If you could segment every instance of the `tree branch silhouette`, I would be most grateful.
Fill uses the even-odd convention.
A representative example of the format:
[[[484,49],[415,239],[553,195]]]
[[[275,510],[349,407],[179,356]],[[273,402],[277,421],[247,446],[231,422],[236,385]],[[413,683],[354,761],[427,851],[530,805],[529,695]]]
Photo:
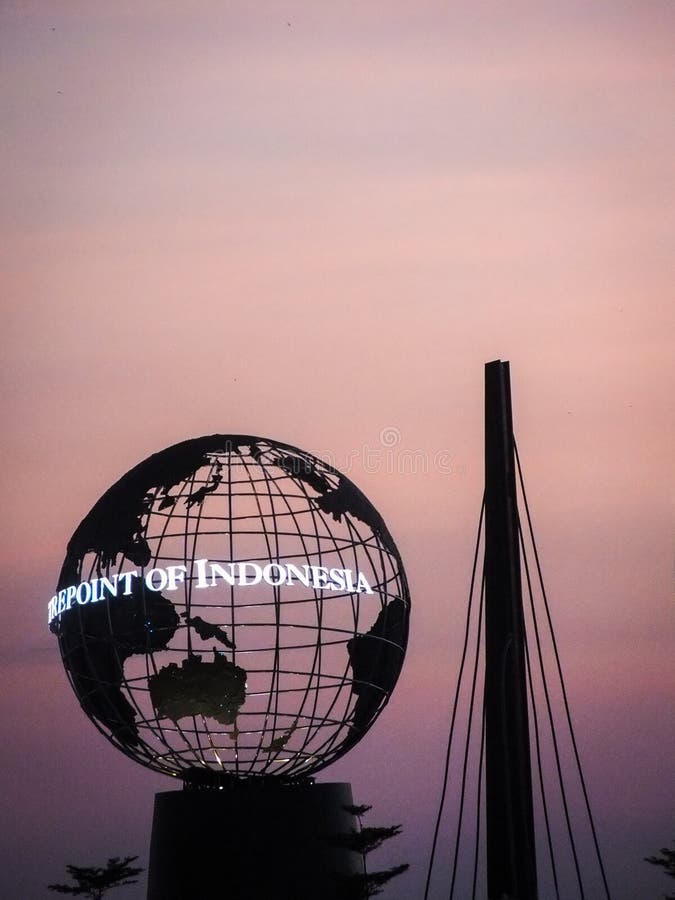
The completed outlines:
[[[664,873],[670,877],[675,879],[675,849],[670,849],[666,847],[660,849],[661,856],[655,856],[645,857],[644,860],[648,863],[664,869]],[[665,895],[665,900],[675,900],[675,894]]]
[[[76,882],[72,885],[64,884],[48,884],[48,889],[58,893],[86,897],[92,900],[102,900],[105,893],[113,888],[136,883],[136,876],[142,872],[142,868],[129,865],[136,860],[138,856],[130,856],[122,859],[118,857],[109,858],[107,864],[103,867],[81,867],[67,864],[66,869],[71,878]]]

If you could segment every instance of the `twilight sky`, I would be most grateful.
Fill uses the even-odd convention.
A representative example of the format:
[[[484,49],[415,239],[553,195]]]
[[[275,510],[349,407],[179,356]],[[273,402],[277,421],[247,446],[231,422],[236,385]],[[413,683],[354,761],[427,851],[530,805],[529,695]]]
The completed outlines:
[[[351,781],[357,801],[374,804],[371,824],[401,822],[405,832],[378,860],[384,865],[407,860],[412,868],[385,894],[393,900],[420,900],[438,793],[482,486],[482,364],[496,357],[512,360],[515,424],[585,772],[615,900],[647,900],[666,891],[666,880],[640,860],[672,839],[673,652],[672,584],[673,318],[672,307],[674,7],[671,2],[332,2],[38,2],[6,0],[0,5],[0,94],[2,106],[3,436],[2,607],[6,616],[0,634],[3,807],[0,896],[39,900],[69,862],[86,864],[137,852],[146,865],[153,795],[174,785],[125,759],[85,720],[66,681],[45,613],[71,532],[105,489],[135,463],[177,440],[214,432],[265,434],[330,459],[362,488],[386,519],[406,563],[414,604],[408,660],[393,700],[367,738],[323,777]],[[432,900],[447,894],[440,873]],[[119,895],[141,900],[143,885]]]

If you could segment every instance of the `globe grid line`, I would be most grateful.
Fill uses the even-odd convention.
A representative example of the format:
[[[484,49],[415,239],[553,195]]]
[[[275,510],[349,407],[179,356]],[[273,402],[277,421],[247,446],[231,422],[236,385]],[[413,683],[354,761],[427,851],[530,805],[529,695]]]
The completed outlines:
[[[312,665],[312,673],[308,679],[304,694],[298,712],[298,718],[302,713],[310,691],[315,672],[317,681],[314,693],[314,701],[309,722],[305,731],[305,738],[299,752],[303,754],[310,741],[310,734],[311,724],[316,716],[318,698],[320,690],[322,649],[323,644],[321,638],[323,627],[323,597],[318,597],[315,593],[314,600],[317,616],[317,637],[315,645],[315,653]],[[266,485],[270,499],[270,506],[274,517],[275,507],[270,487],[272,481],[268,480]],[[279,556],[278,540],[279,536],[275,517],[273,521],[277,554]],[[294,522],[297,526],[297,518],[284,496],[280,492],[280,497],[288,506]],[[302,546],[306,553],[306,539],[303,533],[298,529]],[[316,529],[316,515],[310,503],[311,517]],[[322,562],[321,548],[319,544],[317,555],[320,566]],[[342,562],[341,555],[338,550],[338,557]],[[307,559],[314,558],[307,553]],[[262,471],[267,477],[267,469]],[[279,486],[275,483],[275,489]]]

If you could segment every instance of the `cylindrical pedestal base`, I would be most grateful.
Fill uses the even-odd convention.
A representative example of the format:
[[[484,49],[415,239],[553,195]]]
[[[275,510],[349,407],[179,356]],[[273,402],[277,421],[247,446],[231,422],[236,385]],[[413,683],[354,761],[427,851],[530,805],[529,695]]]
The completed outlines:
[[[156,794],[148,876],[148,900],[335,900],[344,895],[338,878],[362,871],[361,855],[340,847],[330,840],[332,836],[349,833],[356,828],[356,819],[345,808],[353,803],[350,784],[292,784],[260,783],[252,780],[222,789],[172,791]]]

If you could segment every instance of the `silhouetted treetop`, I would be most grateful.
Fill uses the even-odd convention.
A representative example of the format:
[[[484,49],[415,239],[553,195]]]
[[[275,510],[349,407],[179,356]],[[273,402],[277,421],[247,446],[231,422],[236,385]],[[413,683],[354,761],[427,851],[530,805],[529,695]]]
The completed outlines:
[[[660,849],[661,856],[654,856],[646,857],[645,861],[651,864],[662,868],[669,877],[675,878],[675,849],[670,849],[665,847]],[[665,900],[675,900],[675,894],[665,895]]]
[[[107,891],[117,887],[136,883],[136,876],[144,870],[139,867],[129,865],[139,857],[133,856],[123,858],[115,857],[109,858],[107,864],[103,867],[81,867],[73,865],[66,865],[67,872],[76,883],[72,885],[62,884],[49,884],[47,889],[59,893],[85,897],[95,900],[101,900]]]

